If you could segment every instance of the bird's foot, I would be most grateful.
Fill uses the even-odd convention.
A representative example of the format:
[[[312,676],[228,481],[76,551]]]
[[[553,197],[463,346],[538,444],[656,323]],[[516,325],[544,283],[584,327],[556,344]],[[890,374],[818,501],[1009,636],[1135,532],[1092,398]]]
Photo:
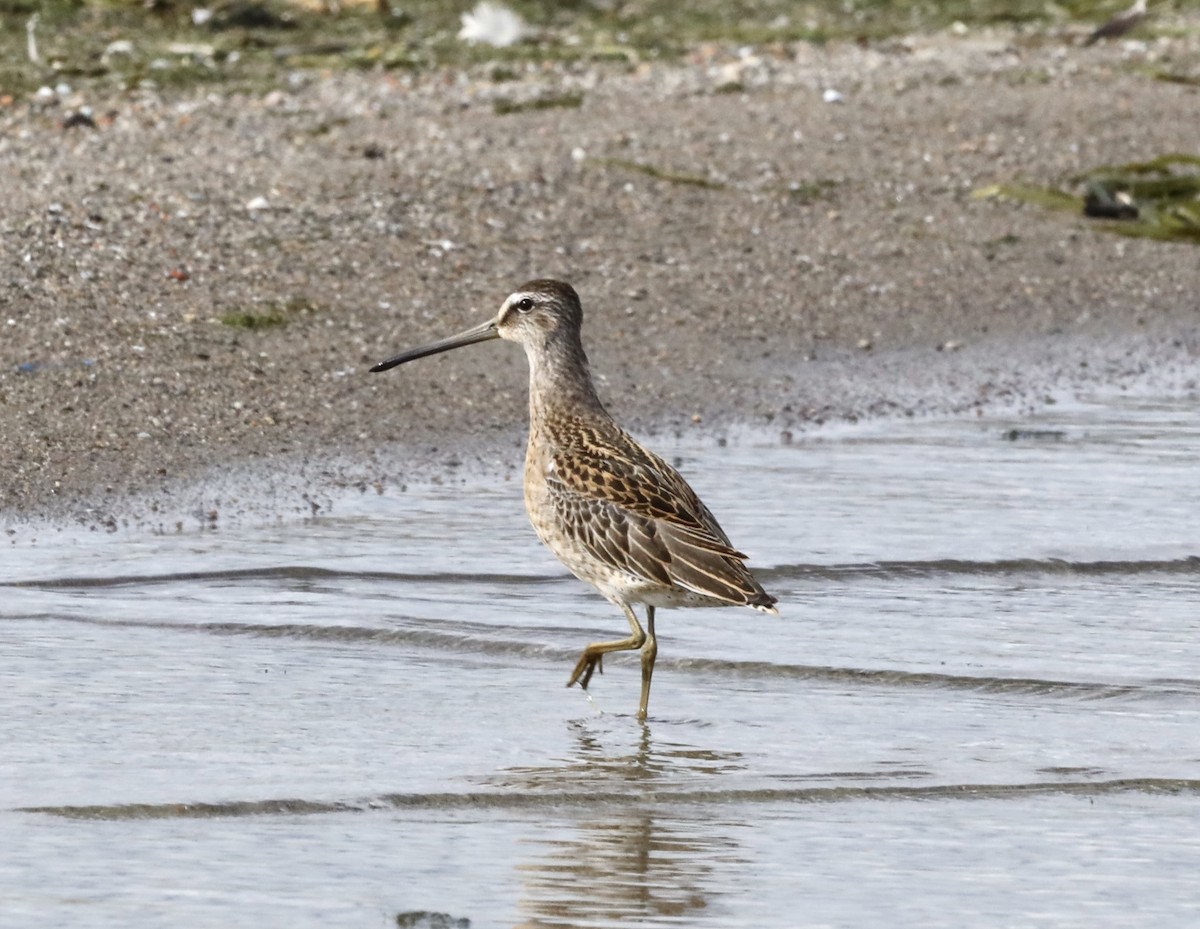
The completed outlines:
[[[574,669],[567,685],[569,687],[579,682],[582,689],[586,691],[594,672],[598,671],[603,675],[602,654],[591,654],[585,650]]]

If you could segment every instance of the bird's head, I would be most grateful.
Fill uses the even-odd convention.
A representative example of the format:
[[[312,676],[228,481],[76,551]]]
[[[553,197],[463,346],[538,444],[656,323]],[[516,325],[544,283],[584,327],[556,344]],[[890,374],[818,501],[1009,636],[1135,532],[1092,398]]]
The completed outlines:
[[[570,285],[560,281],[543,279],[528,282],[515,291],[504,301],[494,322],[498,337],[528,346],[542,346],[562,334],[579,331],[583,319],[579,297]]]
[[[495,317],[480,325],[448,338],[406,351],[374,366],[370,370],[374,372],[384,371],[415,359],[447,351],[469,344],[500,338],[521,344],[534,353],[544,350],[551,343],[564,337],[571,338],[576,345],[582,320],[582,311],[578,295],[569,284],[556,280],[540,279],[526,283],[508,296]]]

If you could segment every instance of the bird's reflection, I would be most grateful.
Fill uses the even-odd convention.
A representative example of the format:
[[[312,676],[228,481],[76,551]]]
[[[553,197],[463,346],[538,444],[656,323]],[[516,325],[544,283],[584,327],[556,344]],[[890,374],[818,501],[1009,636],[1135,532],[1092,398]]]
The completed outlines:
[[[572,752],[557,764],[507,768],[488,778],[489,784],[507,788],[573,794],[583,791],[627,792],[632,784],[642,783],[646,789],[685,789],[715,786],[702,780],[705,775],[720,775],[744,768],[741,753],[707,750],[675,743],[653,741],[649,724],[640,725],[634,741],[617,728],[605,730],[599,722],[578,720],[567,723],[575,742]]]
[[[548,804],[567,797],[583,806],[575,816],[567,806],[558,820],[562,825],[526,842],[532,857],[516,866],[523,879],[523,927],[652,924],[660,919],[673,921],[707,909],[722,886],[731,886],[726,872],[739,866],[738,823],[712,815],[712,809],[658,798],[662,790],[708,789],[710,778],[742,767],[739,755],[653,741],[649,726],[644,725],[631,743],[627,731],[606,730],[593,721],[571,723],[575,742],[571,755],[555,766],[511,768],[492,778],[510,788],[546,792]]]

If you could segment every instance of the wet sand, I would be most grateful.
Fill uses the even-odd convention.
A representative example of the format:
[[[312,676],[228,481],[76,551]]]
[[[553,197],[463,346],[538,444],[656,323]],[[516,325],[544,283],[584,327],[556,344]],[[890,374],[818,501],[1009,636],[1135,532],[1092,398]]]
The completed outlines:
[[[618,418],[642,432],[758,426],[786,435],[820,422],[1010,405],[1031,408],[1075,390],[1152,383],[1159,392],[1195,392],[1200,336],[1200,252],[1193,246],[1127,238],[1095,230],[1086,219],[971,196],[994,182],[1059,183],[1095,165],[1200,151],[1197,87],[1153,79],[1153,67],[1195,72],[1200,54],[1196,37],[1083,48],[999,32],[914,38],[877,47],[797,45],[755,52],[702,49],[686,65],[556,66],[498,85],[475,73],[323,75],[298,71],[286,89],[252,97],[210,90],[97,98],[84,91],[52,103],[17,102],[0,111],[1,255],[9,272],[4,293],[0,420],[8,467],[0,489],[0,513],[17,539],[32,516],[102,528],[171,528],[185,515],[215,522],[313,511],[340,487],[376,488],[454,473],[458,467],[519,468],[525,405],[525,362],[514,346],[481,346],[380,376],[365,369],[391,352],[481,321],[522,280],[547,275],[571,280],[584,298],[587,343],[602,393]],[[495,100],[524,100],[580,92],[582,106],[497,113]],[[82,103],[93,107],[98,127],[64,127],[64,118]]]

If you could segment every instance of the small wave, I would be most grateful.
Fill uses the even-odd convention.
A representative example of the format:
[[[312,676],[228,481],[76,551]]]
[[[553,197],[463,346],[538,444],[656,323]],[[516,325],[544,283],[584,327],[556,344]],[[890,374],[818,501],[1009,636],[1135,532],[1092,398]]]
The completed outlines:
[[[1022,558],[981,561],[960,559],[896,560],[837,565],[816,565],[808,564],[778,565],[754,572],[765,582],[773,578],[826,580],[845,583],[860,580],[920,578],[961,575],[986,576],[1042,575],[1117,576],[1152,574],[1200,574],[1200,555],[1173,559],[1074,561],[1050,558]]]
[[[348,579],[402,583],[439,583],[448,585],[469,583],[524,586],[542,584],[559,579],[543,576],[494,573],[475,573],[437,572],[415,573],[335,570],[301,565],[280,565],[240,569],[170,572],[158,574],[136,574],[38,579],[0,582],[0,587],[54,590],[97,589],[135,586],[153,586],[186,582],[273,581],[305,581]]]
[[[16,812],[44,814],[71,819],[116,821],[121,820],[183,819],[278,815],[289,816],[391,810],[450,810],[503,811],[568,807],[628,809],[634,805],[646,808],[677,806],[706,806],[790,803],[833,803],[869,800],[886,801],[1004,800],[1063,794],[1091,797],[1119,794],[1200,795],[1200,779],[1155,778],[1124,778],[1107,780],[1065,780],[1010,784],[892,785],[641,791],[633,798],[627,791],[528,791],[441,793],[390,793],[356,800],[328,801],[289,799],[189,803],[86,805],[63,805],[19,808]]]
[[[907,671],[896,669],[867,669],[830,666],[808,666],[719,659],[683,658],[658,664],[672,663],[677,668],[743,677],[819,680],[839,684],[861,684],[879,687],[928,688],[971,691],[997,694],[1054,696],[1099,699],[1123,699],[1157,697],[1200,697],[1200,681],[1165,679],[1132,684],[1008,677],[960,675],[938,672]]]
[[[786,679],[872,687],[939,689],[1006,695],[1028,695],[1097,700],[1127,700],[1167,698],[1200,698],[1200,680],[1168,678],[1121,684],[1103,682],[1014,677],[965,675],[883,668],[861,668],[705,658],[662,657],[655,666],[676,671],[767,680]],[[411,647],[450,652],[568,662],[574,662],[580,650],[579,643],[566,647],[528,640],[544,633],[538,629],[521,630],[527,638],[505,638],[515,632],[511,627],[438,621],[435,625],[451,627],[454,631],[428,628],[383,628],[294,624],[260,624],[217,622],[195,624],[82,617],[43,616],[39,618],[93,625],[161,629],[217,635]]]
[[[834,565],[800,563],[758,568],[755,572],[764,582],[773,579],[814,579],[846,583],[858,580],[921,578],[960,575],[996,576],[1039,575],[1120,576],[1150,574],[1200,574],[1200,555],[1173,559],[1074,561],[1050,558],[1021,558],[980,561],[964,559],[894,560]],[[346,571],[301,565],[281,565],[239,569],[53,578],[0,582],[0,587],[56,590],[111,588],[195,582],[358,580],[398,583],[469,584],[534,586],[561,581],[564,576],[497,573]]]

